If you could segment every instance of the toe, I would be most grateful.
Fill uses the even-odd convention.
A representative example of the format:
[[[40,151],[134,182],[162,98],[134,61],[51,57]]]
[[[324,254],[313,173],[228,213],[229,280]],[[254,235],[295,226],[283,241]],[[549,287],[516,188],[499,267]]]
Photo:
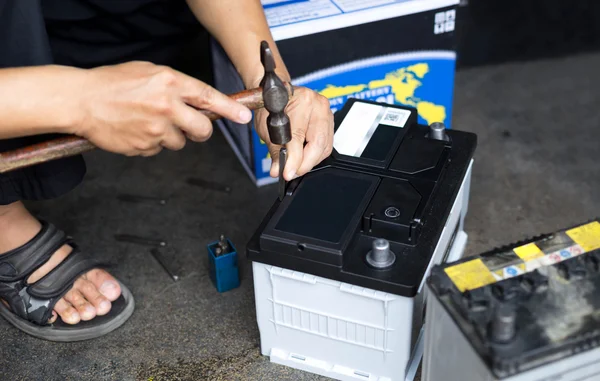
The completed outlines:
[[[96,269],[89,271],[86,275],[86,279],[90,281],[95,285],[102,295],[103,295],[110,301],[114,301],[120,297],[121,291],[120,287],[118,283],[115,278],[105,271],[100,269]]]
[[[79,290],[76,283],[75,288],[71,290],[65,295],[64,299],[74,307],[77,311],[82,321],[87,321],[93,319],[96,315],[96,310],[92,304],[90,304]]]
[[[79,323],[81,319],[79,314],[75,308],[63,298],[58,301],[55,305],[54,309],[58,314],[61,317],[62,321],[68,324],[75,324]]]
[[[111,308],[111,303],[98,289],[91,281],[83,279],[79,279],[76,283],[77,289],[82,293],[86,300],[90,302],[94,306],[96,310],[96,314],[99,316],[107,314]]]

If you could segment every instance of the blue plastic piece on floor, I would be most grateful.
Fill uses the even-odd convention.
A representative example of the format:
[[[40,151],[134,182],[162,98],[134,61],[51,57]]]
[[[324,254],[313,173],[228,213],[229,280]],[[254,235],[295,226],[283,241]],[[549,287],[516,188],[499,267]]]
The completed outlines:
[[[227,242],[232,251],[228,252],[228,253],[216,256],[215,249],[218,247],[219,241],[215,241],[207,246],[209,259],[209,265],[210,277],[218,292],[225,292],[235,288],[239,287],[240,283],[238,266],[237,261],[237,252],[234,246],[228,238]]]

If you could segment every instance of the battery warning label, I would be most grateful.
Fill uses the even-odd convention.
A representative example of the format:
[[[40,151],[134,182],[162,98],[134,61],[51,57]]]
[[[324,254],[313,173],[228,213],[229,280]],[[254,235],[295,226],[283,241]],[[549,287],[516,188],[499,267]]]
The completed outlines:
[[[496,282],[496,279],[485,265],[479,258],[444,269],[446,273],[460,291],[461,292],[485,286]]]
[[[482,255],[478,258],[445,268],[445,272],[458,289],[462,292],[482,287],[509,278],[527,273],[544,266],[549,266],[585,253],[600,249],[600,222],[595,221],[575,228],[553,234],[542,239],[505,251]]]
[[[544,256],[544,253],[540,249],[535,243],[530,243],[523,246],[518,247],[512,250],[516,253],[517,257],[518,256],[524,261],[529,261]]]
[[[597,221],[574,229],[569,230],[566,232],[573,241],[580,245],[583,250],[587,251],[591,251],[600,248],[600,223]]]

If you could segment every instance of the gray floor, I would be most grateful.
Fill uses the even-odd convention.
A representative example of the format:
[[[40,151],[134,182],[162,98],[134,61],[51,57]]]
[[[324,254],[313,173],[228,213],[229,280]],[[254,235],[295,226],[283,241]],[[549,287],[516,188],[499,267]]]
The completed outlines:
[[[250,182],[220,133],[216,133],[208,144],[189,146],[181,153],[165,153],[150,159],[125,158],[98,152],[89,155],[89,175],[84,185],[65,198],[33,207],[41,216],[55,222],[75,236],[83,247],[119,264],[112,272],[130,287],[136,297],[137,309],[130,321],[118,331],[96,341],[71,344],[46,343],[23,335],[4,321],[0,321],[0,378],[15,380],[277,380],[325,380],[319,377],[271,364],[259,355],[251,275],[248,263],[241,254],[242,287],[226,294],[217,294],[207,275],[205,245],[223,232],[232,239],[241,253],[252,231],[276,196],[276,187],[256,189]],[[600,171],[597,163],[600,128],[600,54],[541,62],[474,69],[459,73],[456,92],[455,127],[478,133],[479,139],[467,227],[470,238],[467,252],[471,254],[539,233],[550,231],[600,215]],[[164,239],[168,244],[163,253],[182,279],[174,284],[151,256],[147,247],[115,242],[116,232]],[[166,198],[167,206],[151,202],[134,204],[119,201],[117,196],[124,193]],[[231,186],[229,193],[189,185],[186,181],[192,177],[206,179]]]

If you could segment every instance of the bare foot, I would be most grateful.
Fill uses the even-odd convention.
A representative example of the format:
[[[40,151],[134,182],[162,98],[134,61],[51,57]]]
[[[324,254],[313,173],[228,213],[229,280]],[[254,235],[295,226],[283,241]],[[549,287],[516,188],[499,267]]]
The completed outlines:
[[[61,299],[55,305],[50,322],[54,322],[59,315],[66,324],[76,324],[81,321],[86,321],[98,316],[107,314],[111,308],[111,302],[117,300],[121,293],[118,282],[106,271],[99,269],[94,269],[84,274],[77,279],[69,292]],[[18,202],[5,206],[0,206],[0,255],[23,245],[32,239],[41,229],[41,223],[29,213],[22,203]],[[70,246],[64,245],[42,266],[33,273],[28,279],[28,283],[33,284],[61,263],[73,251]]]

